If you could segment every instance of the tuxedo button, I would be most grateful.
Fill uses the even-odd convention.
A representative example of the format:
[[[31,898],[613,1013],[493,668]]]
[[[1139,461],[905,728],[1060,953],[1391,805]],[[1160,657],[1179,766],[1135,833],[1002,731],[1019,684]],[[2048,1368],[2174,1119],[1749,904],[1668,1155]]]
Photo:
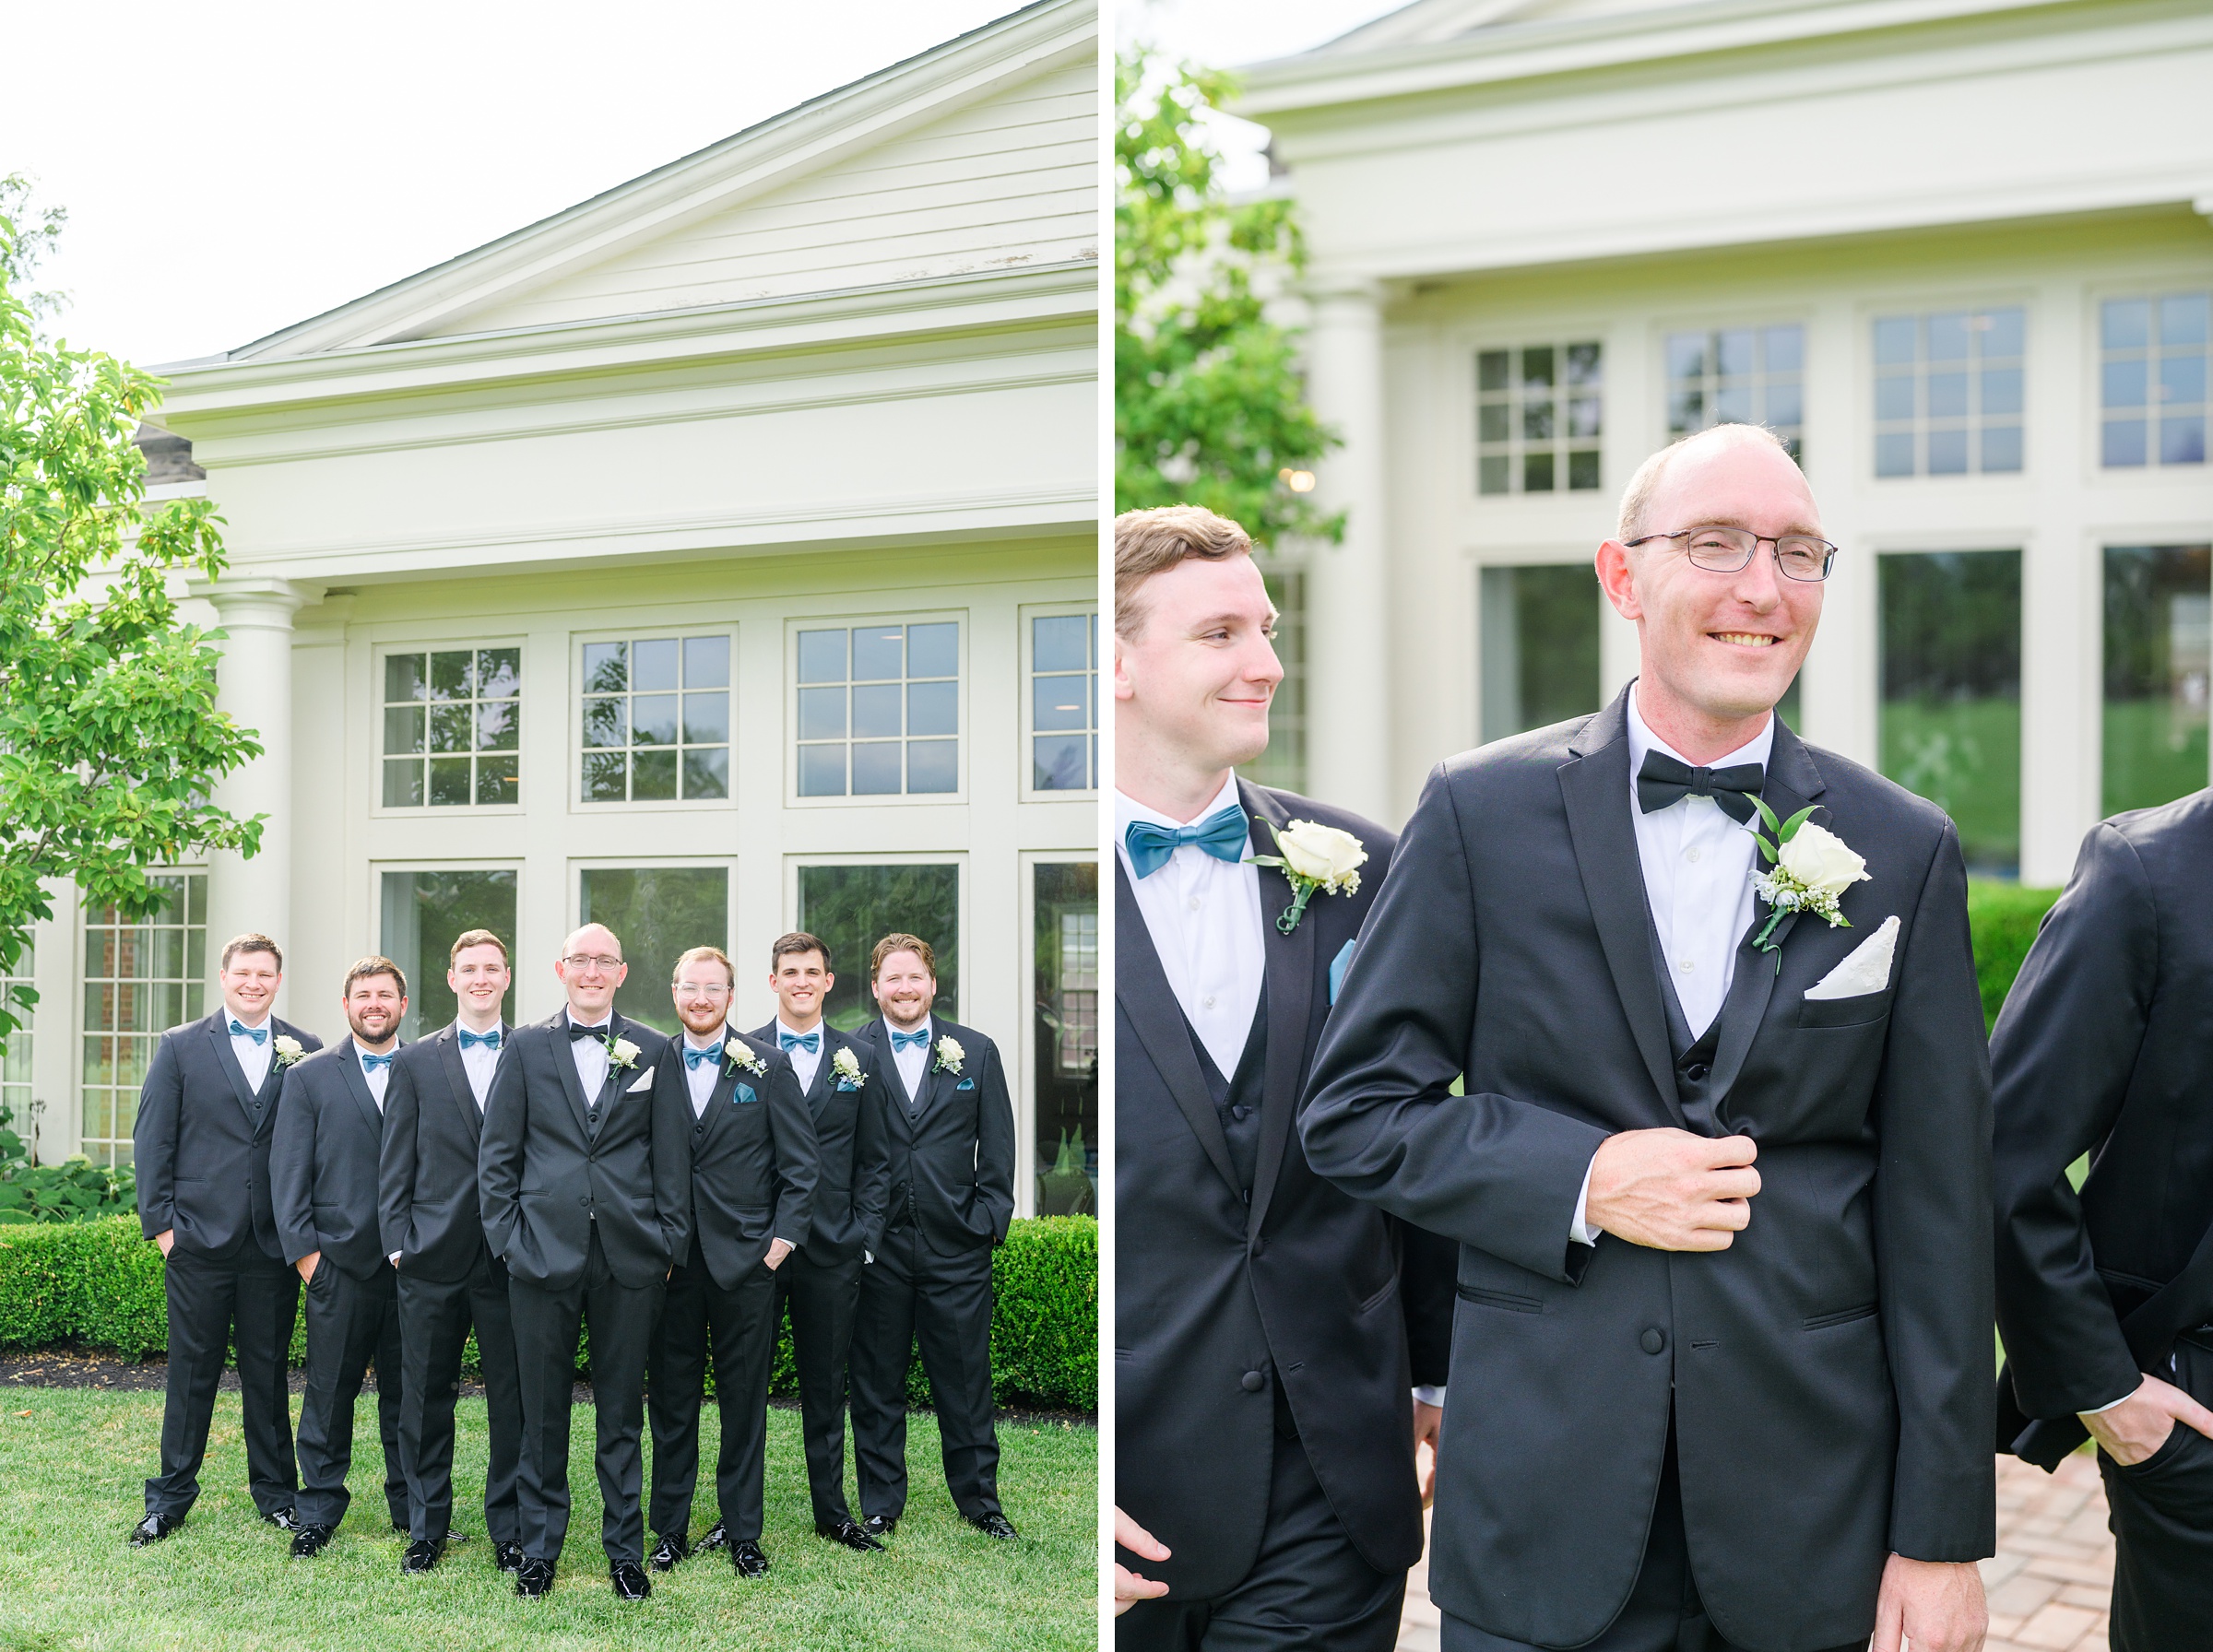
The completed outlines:
[[[586,1208],[589,1208],[592,1202],[590,1197],[586,1196],[580,1198],[580,1205]]]
[[[1266,1378],[1260,1371],[1253,1370],[1244,1374],[1241,1379],[1241,1386],[1247,1393],[1260,1393],[1266,1385]]]
[[[1693,1063],[1685,1069],[1685,1077],[1693,1083],[1702,1082],[1710,1076],[1710,1068],[1706,1063]]]
[[[1639,1339],[1639,1346],[1649,1354],[1657,1355],[1663,1351],[1666,1341],[1663,1332],[1655,1327],[1644,1330]]]
[[[1251,1242],[1250,1254],[1255,1259],[1264,1256],[1267,1246],[1264,1237],[1257,1237]]]

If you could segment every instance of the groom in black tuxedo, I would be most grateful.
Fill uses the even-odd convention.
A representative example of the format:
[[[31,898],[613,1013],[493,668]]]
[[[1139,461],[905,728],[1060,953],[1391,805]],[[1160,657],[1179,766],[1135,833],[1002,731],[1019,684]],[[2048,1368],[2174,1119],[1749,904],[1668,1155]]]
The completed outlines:
[[[1832,556],[1802,473],[1765,430],[1722,425],[1653,455],[1632,480],[1597,567],[1607,597],[1639,630],[1641,674],[1606,710],[1450,759],[1430,775],[1323,1036],[1301,1126],[1308,1161],[1344,1190],[1462,1241],[1450,1398],[1444,1418],[1429,1575],[1448,1650],[1860,1647],[1957,1652],[1981,1646],[1985,1613],[1975,1561],[1994,1552],[1988,1072],[1957,834],[1941,811],[1851,761],[1806,745],[1771,714],[1810,645]],[[1812,911],[1772,913],[1746,821],[1757,795],[1784,821],[1812,808],[1783,862],[1812,891],[1840,892],[1842,928]]]
[[[1262,1648],[1288,1645],[1385,1652],[1396,1642],[1406,1572],[1423,1548],[1415,1449],[1435,1429],[1444,1383],[1451,1316],[1451,1246],[1349,1198],[1311,1173],[1293,1128],[1297,1098],[1355,937],[1391,862],[1392,833],[1345,811],[1237,780],[1233,769],[1265,750],[1269,703],[1283,673],[1269,639],[1275,616],[1243,530],[1205,510],[1176,507],[1126,514],[1117,521],[1117,1644],[1123,1648]],[[1291,856],[1278,833],[1322,856],[1315,869],[1355,872],[1297,910],[1286,870],[1254,860]]]

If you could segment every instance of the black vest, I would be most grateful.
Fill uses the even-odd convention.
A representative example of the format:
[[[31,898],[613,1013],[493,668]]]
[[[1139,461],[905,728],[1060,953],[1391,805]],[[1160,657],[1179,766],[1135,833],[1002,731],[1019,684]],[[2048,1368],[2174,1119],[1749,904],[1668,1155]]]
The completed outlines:
[[[1249,1207],[1257,1163],[1260,1131],[1260,1112],[1264,1087],[1267,1036],[1267,1008],[1264,993],[1260,1000],[1234,1075],[1226,1080],[1186,1017],[1184,1022],[1212,1102],[1219,1118],[1245,1203]]]
[[[1711,1023],[1694,1039],[1675,986],[1648,904],[1648,931],[1667,1020],[1677,1097],[1690,1130],[1715,1139],[1728,1134],[1715,1115],[1716,1098],[1711,1091],[1711,1073],[1727,1006],[1727,996]],[[1746,960],[1739,959],[1738,968],[1746,967]]]

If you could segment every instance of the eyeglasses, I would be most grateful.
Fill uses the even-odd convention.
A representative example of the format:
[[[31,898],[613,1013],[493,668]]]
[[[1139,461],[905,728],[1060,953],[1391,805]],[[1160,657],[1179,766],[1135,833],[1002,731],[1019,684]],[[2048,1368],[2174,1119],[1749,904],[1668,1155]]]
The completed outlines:
[[[1708,525],[1671,533],[1650,534],[1625,543],[1630,549],[1656,539],[1688,542],[1683,548],[1693,565],[1715,572],[1734,572],[1747,567],[1761,542],[1771,544],[1779,571],[1785,578],[1816,584],[1828,578],[1839,547],[1817,537],[1801,535],[1758,536],[1746,529]]]
[[[615,955],[566,955],[561,961],[564,965],[579,971],[593,968],[610,972],[622,966],[623,961]]]
[[[679,982],[674,984],[674,990],[678,995],[688,997],[704,997],[712,998],[728,997],[732,989],[728,986],[721,984],[706,984],[692,982]]]

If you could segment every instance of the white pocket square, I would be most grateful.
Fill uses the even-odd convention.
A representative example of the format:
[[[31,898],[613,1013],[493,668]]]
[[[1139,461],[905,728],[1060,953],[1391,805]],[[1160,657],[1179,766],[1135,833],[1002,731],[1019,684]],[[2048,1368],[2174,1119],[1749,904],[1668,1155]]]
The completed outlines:
[[[1881,992],[1888,984],[1899,919],[1893,914],[1804,996],[1808,1000],[1840,999]]]
[[[641,1074],[639,1078],[625,1088],[625,1093],[635,1093],[650,1089],[654,1081],[654,1073],[650,1070]]]

